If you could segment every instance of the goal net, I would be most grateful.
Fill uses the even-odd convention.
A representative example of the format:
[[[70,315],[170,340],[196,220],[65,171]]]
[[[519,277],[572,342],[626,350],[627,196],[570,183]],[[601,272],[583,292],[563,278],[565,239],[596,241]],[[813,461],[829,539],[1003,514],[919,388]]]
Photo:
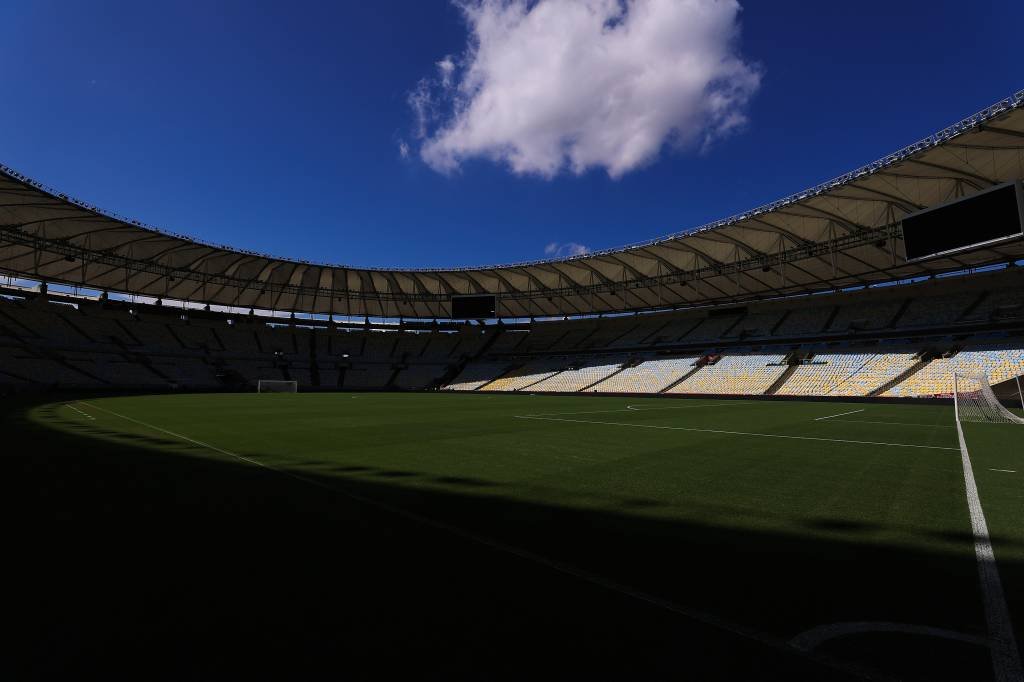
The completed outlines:
[[[298,393],[298,388],[297,381],[273,380],[258,380],[258,393]]]
[[[1018,417],[1000,403],[994,394],[985,374],[969,375],[954,373],[954,398],[957,419],[961,422],[1010,423],[1024,424],[1024,418]]]

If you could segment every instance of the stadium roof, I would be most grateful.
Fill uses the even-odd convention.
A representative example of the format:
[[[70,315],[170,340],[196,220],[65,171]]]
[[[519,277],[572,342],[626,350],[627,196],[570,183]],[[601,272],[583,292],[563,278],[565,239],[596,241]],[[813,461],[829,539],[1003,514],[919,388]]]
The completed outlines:
[[[914,144],[838,178],[758,208],[704,226],[645,243],[568,258],[495,266],[441,269],[361,268],[277,258],[166,232],[103,211],[57,192],[0,164],[0,271],[28,278],[104,290],[246,308],[383,317],[449,318],[452,294],[496,294],[501,317],[562,316],[732,302],[856,286],[987,265],[1024,258],[1024,243],[1016,241],[922,262],[906,263],[900,220],[907,214],[1024,177],[1024,90]]]

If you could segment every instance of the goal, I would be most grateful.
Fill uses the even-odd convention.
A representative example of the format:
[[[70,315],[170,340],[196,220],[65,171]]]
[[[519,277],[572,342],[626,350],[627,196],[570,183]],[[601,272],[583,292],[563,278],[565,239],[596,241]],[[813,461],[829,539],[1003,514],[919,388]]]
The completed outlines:
[[[985,374],[975,374],[971,375],[954,373],[954,399],[957,419],[962,422],[1009,423],[1024,424],[1024,418],[1018,417],[1005,407],[1001,403],[996,397]]]
[[[298,388],[297,381],[275,380],[258,380],[258,393],[298,393]]]

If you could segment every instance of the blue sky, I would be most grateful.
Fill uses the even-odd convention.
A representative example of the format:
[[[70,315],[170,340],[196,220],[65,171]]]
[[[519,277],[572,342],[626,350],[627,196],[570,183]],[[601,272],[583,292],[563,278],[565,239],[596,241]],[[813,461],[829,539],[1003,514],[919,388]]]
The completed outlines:
[[[928,2],[745,2],[728,24],[739,30],[729,41],[704,40],[700,22],[690,22],[657,51],[650,40],[620,43],[620,59],[593,76],[612,73],[625,62],[668,59],[674,49],[725,50],[734,66],[724,78],[734,84],[724,114],[684,117],[699,96],[677,98],[675,79],[663,80],[607,122],[593,122],[585,100],[617,88],[617,81],[592,87],[570,70],[531,100],[501,66],[528,57],[547,60],[531,37],[546,15],[530,16],[534,29],[491,33],[448,0],[381,0],[343,3],[217,3],[59,2],[4,3],[0,10],[4,104],[0,109],[0,162],[81,199],[168,230],[276,255],[355,265],[432,267],[499,263],[544,258],[550,244],[608,248],[680,231],[781,197],[873,160],[1023,87],[1017,33],[1024,20],[1024,4]],[[630,128],[649,111],[661,111],[674,128],[637,162],[619,147],[603,149],[605,131]],[[458,65],[453,79],[484,75],[483,92],[509,109],[495,114],[481,98],[461,121],[439,64],[448,56]],[[438,110],[422,138],[409,99],[424,82]],[[570,101],[540,134],[532,111],[564,96]],[[471,32],[481,38],[492,61],[466,59]],[[539,8],[534,2],[516,16],[500,15],[513,24]],[[552,167],[547,134],[562,140]],[[634,20],[621,15],[605,26],[609,32]],[[543,0],[554,20],[567,7]],[[482,0],[489,10],[508,9],[498,0]],[[636,0],[665,8],[674,0]],[[588,34],[582,27],[571,39],[586,42]]]

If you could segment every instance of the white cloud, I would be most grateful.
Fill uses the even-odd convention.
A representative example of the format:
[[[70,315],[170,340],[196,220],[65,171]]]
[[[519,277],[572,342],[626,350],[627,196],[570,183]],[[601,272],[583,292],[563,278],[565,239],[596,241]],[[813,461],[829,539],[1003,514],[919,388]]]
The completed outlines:
[[[430,126],[436,117],[436,107],[432,93],[431,80],[423,79],[418,82],[416,87],[407,97],[407,102],[413,112],[415,120],[414,136],[418,139],[422,139],[427,136]]]
[[[407,99],[414,112],[422,160],[440,172],[453,172],[467,159],[481,157],[507,164],[514,173],[552,177],[565,169],[578,174],[599,167],[615,178],[654,160],[665,145],[703,147],[745,123],[744,107],[759,85],[760,70],[743,60],[735,49],[740,5],[734,0],[454,0],[465,16],[470,35],[465,53],[456,59],[448,55],[436,63],[437,75],[421,80]]]
[[[584,255],[590,252],[590,249],[585,245],[574,242],[559,243],[557,242],[552,242],[547,244],[544,250],[545,255],[555,258],[564,257],[568,257]]]
[[[440,81],[443,88],[450,88],[452,85],[452,80],[456,66],[454,61],[450,55],[448,55],[436,63],[439,73]]]
[[[401,158],[406,159],[410,156],[411,150],[407,142],[401,139],[398,143],[398,147]]]
[[[425,138],[433,125],[441,118],[439,100],[448,96],[454,85],[453,80],[457,67],[453,58],[449,54],[436,63],[437,73],[436,77],[430,77],[421,79],[407,97],[407,103],[413,111],[415,122],[414,136],[418,139]]]

